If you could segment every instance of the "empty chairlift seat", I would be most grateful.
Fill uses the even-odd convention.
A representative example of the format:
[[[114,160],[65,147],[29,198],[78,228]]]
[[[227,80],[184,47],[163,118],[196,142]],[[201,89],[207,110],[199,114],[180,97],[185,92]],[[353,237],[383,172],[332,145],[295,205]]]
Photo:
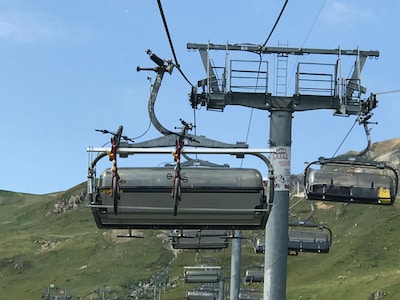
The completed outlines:
[[[305,171],[305,189],[306,197],[311,200],[318,200],[338,202],[347,202],[367,204],[392,205],[396,199],[398,184],[398,175],[395,169],[386,163],[380,163],[356,159],[350,160],[321,159],[308,165]],[[313,165],[321,165],[321,169],[314,169],[310,167]]]
[[[171,240],[172,246],[175,249],[193,249],[198,250],[202,249],[215,250],[227,248],[229,244],[229,240],[227,231],[223,230],[196,230],[187,229],[183,230],[170,230],[169,236]]]
[[[253,283],[253,282],[257,283],[264,282],[264,269],[262,268],[254,268],[246,270],[244,280],[245,283]]]
[[[186,300],[216,300],[216,293],[211,291],[196,290],[186,291]]]
[[[257,253],[265,253],[265,238],[263,237],[256,237],[254,243],[254,252]]]
[[[264,228],[268,217],[268,209],[264,192],[262,176],[256,169],[200,167],[196,168],[182,168],[181,199],[179,203],[177,215],[173,216],[173,201],[171,197],[172,179],[174,172],[173,167],[161,167],[159,168],[119,168],[120,184],[121,191],[117,215],[113,211],[113,200],[110,196],[111,176],[111,170],[107,169],[101,175],[95,191],[94,201],[88,205],[92,210],[98,228],[141,229],[151,228],[168,229],[176,228],[183,229],[257,229]]]
[[[330,239],[329,235],[325,232],[300,231],[294,230],[289,230],[288,251],[305,252],[328,253],[330,249]]]
[[[289,223],[290,227],[288,233],[288,251],[297,253],[301,252],[328,253],[332,244],[332,233],[330,229],[327,225],[314,223],[310,221],[294,221]]]
[[[260,292],[254,291],[241,291],[239,294],[239,300],[262,300],[263,298],[261,294],[260,296]]]
[[[184,279],[186,283],[216,283],[220,281],[221,271],[221,267],[219,266],[210,266],[202,265],[200,266],[190,266],[184,267]]]

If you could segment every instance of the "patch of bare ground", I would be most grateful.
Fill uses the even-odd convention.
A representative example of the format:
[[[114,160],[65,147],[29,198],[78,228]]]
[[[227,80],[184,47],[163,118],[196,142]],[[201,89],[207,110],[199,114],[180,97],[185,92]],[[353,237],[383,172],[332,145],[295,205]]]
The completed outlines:
[[[330,205],[326,204],[325,203],[321,201],[317,201],[316,203],[315,201],[315,204],[317,208],[318,209],[322,210],[326,210],[330,209],[334,207],[334,205]]]

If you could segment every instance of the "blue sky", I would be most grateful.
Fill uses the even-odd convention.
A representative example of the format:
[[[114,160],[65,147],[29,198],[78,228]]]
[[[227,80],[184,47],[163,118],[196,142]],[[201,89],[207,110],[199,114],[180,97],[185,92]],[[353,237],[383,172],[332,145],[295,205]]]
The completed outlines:
[[[162,58],[173,58],[160,15],[156,0],[114,1],[99,0],[94,1],[6,0],[0,2],[0,69],[2,157],[3,174],[0,189],[37,194],[49,193],[67,189],[86,180],[89,157],[86,151],[87,146],[101,147],[110,139],[94,129],[115,129],[122,123],[126,136],[137,137],[144,133],[149,125],[147,106],[151,81],[155,79],[155,73],[136,72],[136,66],[149,67],[153,66],[145,52],[148,48]],[[267,45],[287,44],[291,47],[334,49],[380,50],[380,58],[367,60],[362,75],[362,83],[367,89],[367,94],[400,90],[398,70],[400,63],[398,35],[400,2],[393,0],[383,1],[325,1],[319,0],[289,1],[281,19]],[[246,1],[199,1],[176,0],[162,2],[178,61],[189,80],[194,83],[206,76],[198,53],[186,49],[186,43],[245,43],[262,44],[266,39],[283,5],[284,0],[262,1],[258,0]],[[301,173],[305,167],[304,162],[316,159],[320,156],[332,156],[354,123],[355,117],[336,117],[328,110],[294,113],[292,136],[292,173]],[[268,147],[269,125],[268,112],[241,107],[227,106],[224,112],[208,111],[204,108],[196,111],[197,134],[228,143],[245,140],[250,125],[247,141],[251,148]],[[165,75],[156,103],[156,114],[163,126],[173,130],[181,118],[193,123],[194,113],[188,103],[189,85],[176,70],[170,75]],[[398,93],[378,94],[379,103],[372,120],[380,123],[371,127],[372,142],[400,137],[398,129]],[[120,160],[122,166],[155,166],[172,161],[172,157],[152,155]],[[339,151],[362,150],[367,143],[362,127],[357,124]],[[228,163],[232,166],[255,167],[266,173],[261,162],[247,158],[242,161],[227,157],[207,157],[208,160]],[[293,78],[295,64],[301,60],[318,62],[321,57],[289,57],[289,78]],[[138,142],[160,137],[159,133],[152,127]],[[221,55],[214,52],[216,65],[224,65]],[[288,95],[294,92],[294,80],[289,80]],[[105,160],[99,164],[98,172],[111,164]],[[263,57],[273,66],[274,55]],[[241,58],[239,53],[229,53],[232,58]],[[345,68],[344,75],[351,71]]]

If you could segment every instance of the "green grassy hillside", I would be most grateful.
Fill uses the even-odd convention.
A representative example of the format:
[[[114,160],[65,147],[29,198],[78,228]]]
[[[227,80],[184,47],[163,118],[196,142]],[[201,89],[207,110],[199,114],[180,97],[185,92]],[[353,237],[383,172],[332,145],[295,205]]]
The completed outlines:
[[[327,254],[317,254],[301,253],[298,257],[289,257],[288,272],[288,299],[374,299],[373,294],[384,294],[386,299],[400,299],[400,235],[397,230],[400,224],[398,203],[391,207],[386,207],[369,205],[343,204],[329,205],[325,205],[320,207],[315,214],[315,220],[329,224],[334,234],[332,250]]]
[[[165,231],[150,230],[140,232],[146,236],[142,239],[122,239],[116,237],[117,231],[104,231],[97,229],[89,209],[85,207],[85,201],[76,208],[62,213],[55,213],[55,205],[83,192],[84,184],[64,192],[40,196],[0,191],[0,299],[39,299],[50,284],[69,288],[73,299],[101,299],[96,291],[107,291],[107,299],[124,299],[140,286],[145,290],[148,285],[148,299],[154,298],[154,289],[148,283],[157,276],[158,282],[163,281],[168,271],[168,280],[157,291],[162,291],[162,299],[184,299],[185,292],[194,286],[183,282],[183,267],[193,265],[197,262],[211,262],[223,266],[224,275],[229,278],[230,248],[218,252],[204,251],[197,255],[192,251],[179,251],[175,259],[167,240]],[[320,203],[315,203],[314,221],[328,224],[334,233],[333,245],[329,254],[301,253],[288,259],[287,299],[381,299],[400,299],[400,233],[399,202],[390,207],[364,205]],[[263,255],[254,254],[251,239],[259,232],[242,232],[250,239],[242,241],[242,275],[249,267],[263,262]],[[310,209],[310,202],[303,200],[291,210],[291,219],[308,217]],[[262,284],[252,284],[243,288],[263,289]],[[294,198],[291,203],[296,203],[301,198]]]
[[[163,246],[157,232],[153,231],[147,233],[145,239],[117,239],[112,231],[99,231],[93,221],[90,210],[85,208],[83,204],[78,208],[59,214],[52,213],[55,203],[84,188],[80,186],[65,193],[61,193],[41,196],[0,192],[1,205],[0,216],[1,231],[0,236],[0,299],[40,299],[46,287],[50,284],[70,288],[72,295],[87,299],[97,287],[111,287],[116,295],[126,293],[126,286],[132,285],[137,282],[147,280],[171,260],[173,254]]]

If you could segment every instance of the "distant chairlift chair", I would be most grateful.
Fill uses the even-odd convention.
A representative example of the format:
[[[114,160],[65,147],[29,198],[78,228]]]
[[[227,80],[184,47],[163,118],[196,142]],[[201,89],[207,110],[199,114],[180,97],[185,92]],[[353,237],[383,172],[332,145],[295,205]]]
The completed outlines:
[[[332,233],[330,229],[327,225],[323,224],[319,224],[309,221],[294,221],[289,223],[290,227],[288,237],[288,251],[301,252],[328,253],[332,244]]]
[[[396,198],[398,186],[398,175],[396,170],[386,162],[376,162],[356,157],[348,157],[346,158],[333,158],[329,159],[321,158],[317,161],[311,163],[306,167],[304,179],[305,191],[307,199],[338,202],[345,202],[365,204],[392,205]],[[313,169],[311,165],[320,165],[320,169]]]
[[[330,229],[327,225],[323,224],[319,224],[309,221],[293,221],[289,223],[288,238],[288,255],[296,255],[300,252],[329,253],[332,243],[332,233]],[[265,253],[265,237],[261,236],[256,238],[254,244],[254,249],[255,253]]]
[[[170,230],[169,236],[171,240],[172,246],[175,249],[182,249],[205,250],[218,250],[223,249],[228,247],[229,243],[229,239],[228,234],[226,230],[193,230],[189,229],[181,230],[178,229],[174,230]]]

